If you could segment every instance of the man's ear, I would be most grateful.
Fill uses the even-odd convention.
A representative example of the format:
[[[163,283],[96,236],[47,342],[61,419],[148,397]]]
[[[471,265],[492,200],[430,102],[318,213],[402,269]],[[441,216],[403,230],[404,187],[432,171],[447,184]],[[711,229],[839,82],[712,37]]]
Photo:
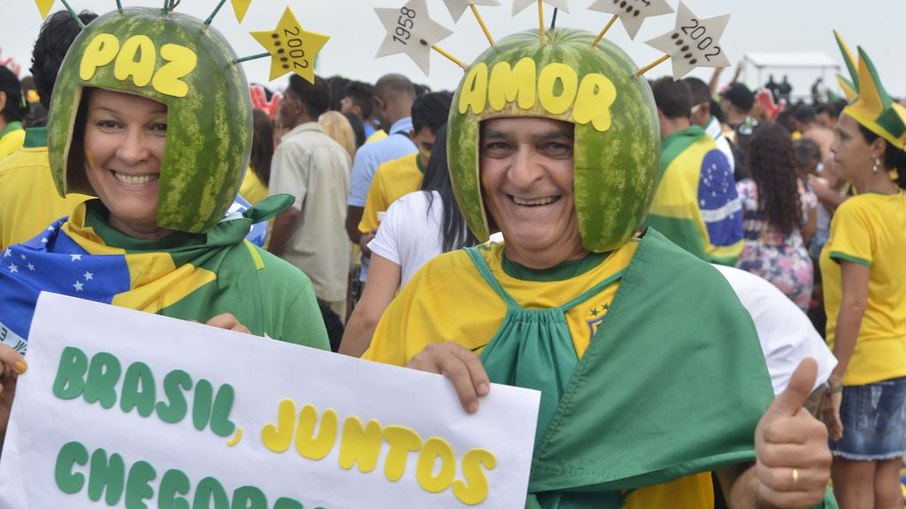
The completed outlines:
[[[408,136],[415,144],[416,140],[416,133],[414,129],[408,131]]]

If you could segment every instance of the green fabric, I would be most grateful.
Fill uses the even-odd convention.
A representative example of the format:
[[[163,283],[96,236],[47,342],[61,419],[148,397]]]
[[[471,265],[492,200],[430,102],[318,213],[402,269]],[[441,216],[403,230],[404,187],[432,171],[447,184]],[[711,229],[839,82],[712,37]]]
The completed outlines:
[[[693,125],[685,129],[673,133],[669,135],[662,140],[662,153],[661,157],[658,177],[661,178],[664,172],[678,155],[687,149],[689,146],[702,137],[707,135],[703,128],[697,125]]]
[[[622,271],[612,275],[561,306],[547,309],[527,309],[522,307],[503,289],[490,270],[484,258],[476,248],[466,248],[467,252],[483,278],[507,304],[507,313],[501,326],[482,353],[481,360],[492,382],[534,389],[542,391],[535,440],[536,447],[555,412],[560,399],[577,364],[578,360],[566,319],[566,312],[575,306],[599,294],[620,279]],[[552,508],[587,507],[561,503],[561,494],[547,494],[539,498],[530,495],[526,507]],[[607,495],[608,503],[599,495],[586,495],[582,497],[591,507],[616,509],[622,505],[621,496],[612,493]],[[600,262],[606,255],[592,257]],[[582,264],[568,263],[574,269]]]
[[[292,203],[292,196],[275,194],[243,213],[243,218],[223,221],[204,234],[176,232],[160,240],[140,240],[123,234],[110,226],[105,219],[109,213],[99,200],[88,201],[86,222],[108,245],[124,249],[128,254],[167,251],[177,267],[187,263],[214,273],[217,278],[161,310],[161,315],[204,322],[220,313],[231,313],[254,334],[326,350],[329,346],[325,326],[317,305],[310,280],[297,268],[244,240],[251,225],[274,216]]]
[[[22,130],[23,128],[21,122],[17,121],[13,121],[8,123],[4,129],[0,133],[0,138],[2,138],[6,135],[13,131]]]
[[[843,261],[851,262],[869,267],[871,267],[871,262],[867,260],[836,251],[832,251],[828,254],[830,258],[838,262]]]
[[[36,127],[32,128],[25,129],[25,138],[23,146],[26,148],[38,148],[47,146],[47,132],[45,127]]]
[[[660,232],[676,244],[700,259],[712,261],[705,251],[705,247],[701,236],[694,220],[687,218],[671,217],[660,215],[650,214],[647,219],[647,225]],[[724,265],[734,266],[736,263],[721,263]]]
[[[541,350],[540,342],[526,339],[538,336],[541,328],[514,322],[520,315],[509,309],[504,326],[519,327],[522,338],[495,337],[481,357],[492,381],[510,383],[500,372],[514,372],[549,386],[555,393],[543,395],[527,507],[549,509],[618,508],[631,489],[667,482],[686,475],[754,460],[753,435],[756,423],[774,396],[754,325],[727,282],[713,267],[685,252],[652,229],[648,229],[622,279],[607,316],[584,356],[572,366],[565,360],[567,350],[574,355],[568,333],[560,330],[546,338],[556,353],[527,354],[529,350]],[[544,381],[538,373],[554,373],[554,379]],[[557,402],[552,417],[548,417],[552,400]],[[530,310],[546,318],[543,310]],[[525,386],[520,378],[515,385]]]
[[[590,252],[581,259],[562,263],[552,268],[546,269],[533,269],[512,261],[503,255],[502,268],[507,275],[521,280],[541,282],[550,281],[560,281],[581,275],[596,267],[608,257],[611,252],[599,253]]]

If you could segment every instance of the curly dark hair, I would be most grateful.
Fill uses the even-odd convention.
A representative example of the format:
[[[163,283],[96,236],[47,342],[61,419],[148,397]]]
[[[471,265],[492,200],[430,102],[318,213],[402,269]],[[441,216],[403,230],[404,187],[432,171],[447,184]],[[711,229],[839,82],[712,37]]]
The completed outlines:
[[[35,85],[41,104],[49,110],[52,91],[59,68],[71,44],[82,29],[69,12],[65,10],[60,10],[48,17],[44,22],[33,48],[30,71],[34,78]],[[89,11],[82,11],[78,16],[82,23],[86,25],[97,18],[97,14]]]
[[[751,138],[748,153],[750,174],[758,189],[759,208],[762,212],[764,221],[787,235],[802,227],[801,205],[799,196],[795,154],[790,132],[784,127],[778,124],[765,124],[760,127]]]

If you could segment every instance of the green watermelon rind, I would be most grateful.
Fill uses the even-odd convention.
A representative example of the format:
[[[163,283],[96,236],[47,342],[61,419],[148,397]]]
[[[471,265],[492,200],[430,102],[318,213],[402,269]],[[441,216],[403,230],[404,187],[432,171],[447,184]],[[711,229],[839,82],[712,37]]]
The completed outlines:
[[[489,48],[472,64],[485,63],[490,71],[497,62],[505,61],[512,65],[525,56],[536,62],[536,78],[547,64],[557,62],[565,64],[576,70],[580,80],[588,73],[599,73],[612,80],[618,95],[610,109],[612,120],[610,128],[605,132],[596,131],[592,124],[575,124],[574,173],[575,200],[580,231],[584,246],[594,252],[610,251],[624,244],[643,226],[655,191],[660,152],[660,137],[656,109],[650,88],[644,78],[634,78],[636,66],[625,52],[609,41],[601,41],[596,49],[590,49],[594,34],[574,29],[558,28],[547,33],[547,44],[541,46],[537,31],[532,30],[512,35],[497,42],[496,47]],[[559,115],[553,115],[543,110],[536,95],[535,106],[526,111],[509,102],[500,112],[488,108],[480,114],[460,113],[458,109],[462,82],[455,95],[448,122],[448,156],[451,179],[458,203],[470,227],[480,240],[487,240],[490,232],[479,176],[479,126],[481,121],[502,116],[547,117],[572,122],[572,108]]]
[[[177,13],[162,14],[160,9],[131,7],[103,15],[89,24],[75,40],[62,64],[54,89],[48,125],[48,144],[51,168],[58,191],[94,194],[91,189],[67,189],[67,171],[84,171],[68,165],[73,126],[84,87],[95,87],[131,93],[159,101],[168,106],[168,129],[160,180],[160,192],[157,222],[160,227],[196,233],[206,231],[218,223],[236,196],[250,156],[252,137],[252,110],[246,79],[241,67],[232,63],[236,56],[226,39],[215,29],[190,16]],[[79,78],[79,65],[86,46],[97,33],[111,33],[123,43],[129,36],[145,34],[154,42],[158,54],[154,72],[167,62],[158,55],[163,44],[172,43],[186,47],[197,54],[196,69],[181,79],[190,87],[186,97],[176,97],[159,93],[150,85],[138,87],[130,80],[120,81],[115,78],[113,64],[98,68],[93,77],[86,81]],[[70,162],[81,163],[82,156],[74,154]]]

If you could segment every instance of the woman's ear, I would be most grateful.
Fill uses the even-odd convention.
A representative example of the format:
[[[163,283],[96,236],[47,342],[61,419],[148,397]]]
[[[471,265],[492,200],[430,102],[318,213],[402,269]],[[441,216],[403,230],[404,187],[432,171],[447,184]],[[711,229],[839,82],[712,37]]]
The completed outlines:
[[[887,149],[888,143],[885,139],[879,136],[872,142],[871,147],[872,155],[874,159],[879,159],[883,162],[885,154]]]
[[[2,91],[0,91],[0,113],[5,110],[7,98],[7,96],[6,92]]]

